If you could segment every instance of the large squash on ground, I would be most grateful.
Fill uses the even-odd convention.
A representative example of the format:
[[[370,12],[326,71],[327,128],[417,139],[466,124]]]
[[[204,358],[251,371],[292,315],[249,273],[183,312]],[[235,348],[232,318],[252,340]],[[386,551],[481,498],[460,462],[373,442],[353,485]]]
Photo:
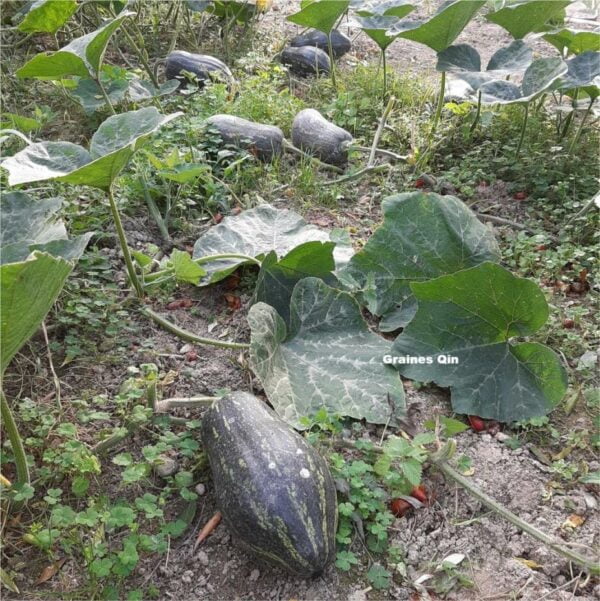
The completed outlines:
[[[186,51],[173,51],[165,58],[165,76],[167,80],[175,79],[182,80],[186,79],[183,72],[185,71],[195,74],[201,87],[208,80],[220,81],[232,85],[234,82],[234,77],[227,65],[220,60],[212,56],[191,53]]]
[[[290,45],[292,47],[314,46],[328,53],[329,46],[328,37],[325,33],[313,29],[306,33],[297,36],[291,40]],[[332,52],[335,59],[339,58],[351,50],[351,40],[336,29],[331,30],[331,36]]]
[[[335,538],[337,522],[336,489],[327,465],[321,456],[297,433],[284,422],[263,402],[248,393],[233,392],[217,401],[203,416],[202,439],[211,467],[218,507],[228,528],[252,553],[301,577],[310,577],[320,574],[335,555]]]
[[[303,46],[301,47],[287,47],[281,52],[280,59],[282,63],[288,67],[290,72],[301,77],[306,77],[312,75],[329,75],[331,68],[329,57],[325,51],[313,46]]]

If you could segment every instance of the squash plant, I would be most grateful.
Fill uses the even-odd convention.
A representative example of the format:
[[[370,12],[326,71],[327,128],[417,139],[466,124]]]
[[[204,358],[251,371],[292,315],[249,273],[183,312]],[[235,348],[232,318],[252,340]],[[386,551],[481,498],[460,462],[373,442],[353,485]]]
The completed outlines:
[[[0,234],[0,336],[2,340],[0,356],[0,375],[1,417],[11,444],[16,466],[16,485],[29,485],[29,475],[26,456],[18,430],[2,388],[2,380],[6,369],[14,356],[37,330],[58,296],[66,279],[88,243],[91,233],[69,240],[64,224],[54,218],[61,205],[60,199],[34,200],[22,192],[3,193],[0,204],[2,219]]]
[[[30,34],[39,33],[48,33],[53,34],[68,21],[68,19],[78,10],[78,4],[76,0],[35,0],[30,6],[22,20],[18,23],[17,28],[19,31]]]
[[[331,40],[331,33],[338,21],[347,10],[350,4],[350,0],[302,0],[301,5],[301,10],[287,17],[287,20],[304,27],[316,29],[324,33],[328,36],[328,47],[331,66],[331,77],[334,88],[337,88],[334,58]]]

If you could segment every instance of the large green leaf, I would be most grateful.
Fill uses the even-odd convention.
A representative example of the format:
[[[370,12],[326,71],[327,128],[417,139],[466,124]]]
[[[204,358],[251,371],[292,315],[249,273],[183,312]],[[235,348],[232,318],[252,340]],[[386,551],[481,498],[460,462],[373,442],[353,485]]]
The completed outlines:
[[[288,327],[290,323],[290,302],[295,285],[301,280],[307,277],[315,277],[321,279],[330,285],[334,285],[337,281],[333,273],[335,269],[335,262],[333,256],[335,246],[334,242],[322,242],[314,241],[305,243],[294,248],[279,260],[273,250],[262,261],[255,288],[254,297],[254,302],[263,302],[275,308]]]
[[[398,22],[399,19],[404,17],[415,9],[415,5],[407,0],[384,0],[361,6],[357,11],[358,16],[355,16],[353,20],[380,48],[383,52],[398,36],[393,36],[387,35],[389,29]]]
[[[382,225],[378,228],[360,251],[354,255],[346,267],[339,274],[340,280],[357,294],[360,302],[373,314],[388,316],[379,327],[384,331],[396,329],[410,320],[415,310],[410,287],[411,282],[426,280],[474,266],[485,261],[498,261],[499,253],[493,234],[462,201],[452,196],[441,196],[433,193],[411,192],[388,197],[382,203],[384,219]]]
[[[564,13],[564,8],[571,3],[571,0],[521,0],[508,4],[497,11],[486,14],[486,19],[506,29],[514,38],[519,39],[524,37],[529,33],[540,30],[540,28],[550,20]]]
[[[36,0],[31,6],[24,18],[17,27],[20,31],[28,33],[55,33],[74,13],[78,8],[76,0]]]
[[[420,20],[402,20],[392,27],[387,35],[402,37],[428,46],[437,52],[441,51],[450,46],[481,7],[485,4],[485,0],[450,0],[442,5],[437,13],[428,19]]]
[[[484,104],[500,104],[527,103],[549,90],[558,79],[567,72],[567,64],[558,57],[542,58],[534,60],[525,72],[521,86],[508,81],[500,80],[489,81],[480,85],[481,99]],[[462,74],[463,78],[470,83],[466,74]]]
[[[600,85],[600,52],[587,51],[567,61],[568,71],[561,80],[559,89],[566,90],[577,88],[584,88],[588,95],[594,98],[598,96]]]
[[[112,35],[120,26],[125,19],[136,14],[130,11],[122,13],[107,24],[92,32],[74,40],[59,51],[42,53],[37,55],[16,71],[16,75],[21,78],[60,79],[71,76],[89,77],[97,78],[105,51]]]
[[[600,51],[600,32],[596,31],[575,30],[569,29],[564,29],[545,34],[543,38],[557,48],[562,54],[566,50],[571,54],[579,54],[589,51]]]
[[[275,309],[264,303],[258,303],[251,308],[248,318],[251,329],[251,343],[250,356],[252,368],[260,379],[270,401],[279,415],[295,428],[305,428],[302,419],[324,408],[330,413],[366,420],[373,423],[394,423],[396,417],[404,413],[404,390],[395,370],[382,364],[382,356],[389,352],[389,343],[371,332],[362,318],[359,306],[349,294],[329,287],[318,278],[306,278],[298,283],[293,291],[290,309],[290,331]]]
[[[327,34],[333,29],[337,21],[348,8],[349,4],[349,0],[316,0],[308,4],[304,5],[300,11],[287,17],[287,20],[304,27],[314,28]]]
[[[567,386],[566,375],[557,355],[549,348],[537,343],[511,343],[512,337],[532,335],[544,324],[548,316],[548,307],[543,293],[534,282],[515,276],[495,263],[487,263],[432,280],[410,285],[419,304],[417,314],[392,345],[392,354],[399,358],[423,358],[421,364],[398,365],[399,372],[406,377],[421,381],[432,381],[441,386],[451,387],[452,405],[455,412],[508,422],[545,415],[563,398]],[[444,364],[439,361],[449,356],[458,360],[455,364]]]
[[[241,254],[261,260],[273,250],[280,258],[298,245],[311,241],[330,242],[333,235],[307,223],[301,216],[291,210],[278,210],[266,204],[243,212],[239,215],[226,217],[221,223],[210,229],[197,240],[194,246],[193,258],[198,258],[210,255],[223,254]],[[209,275],[204,284],[214,283],[224,278],[246,261],[242,259],[224,259],[202,265]],[[351,247],[337,243],[334,256],[338,264],[347,261],[352,252]]]
[[[67,142],[43,142],[30,145],[14,155],[4,160],[0,165],[9,171],[9,185],[54,179],[58,181],[79,185],[86,185],[107,190],[133,155],[148,139],[160,127],[182,114],[162,115],[154,106],[112,116],[102,123],[92,138],[89,152],[80,146]]]
[[[23,192],[17,191],[2,194],[0,205],[2,217],[0,225],[0,264],[11,263],[23,261],[35,250],[43,251],[54,256],[69,260],[77,260],[83,252],[92,234],[92,232],[69,240],[64,223],[55,217],[61,205],[61,200],[57,198],[38,200],[33,199]]]

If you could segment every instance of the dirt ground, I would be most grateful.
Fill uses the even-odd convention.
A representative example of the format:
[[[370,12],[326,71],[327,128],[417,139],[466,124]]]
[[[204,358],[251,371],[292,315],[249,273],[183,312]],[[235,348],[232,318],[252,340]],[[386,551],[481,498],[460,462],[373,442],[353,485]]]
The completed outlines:
[[[428,571],[428,565],[456,552],[467,556],[462,566],[476,586],[450,593],[447,598],[457,601],[513,601],[590,601],[600,598],[600,584],[591,582],[583,588],[577,572],[571,572],[567,562],[486,509],[430,469],[424,482],[437,494],[435,504],[394,522],[391,542],[405,549],[409,581]],[[311,581],[294,579],[274,568],[257,563],[241,550],[222,525],[195,554],[192,549],[196,530],[216,512],[211,483],[209,479],[191,533],[173,545],[166,557],[152,557],[141,562],[131,583],[131,589],[153,583],[161,592],[161,599],[179,601],[198,600],[375,601],[381,599],[415,600],[413,587],[395,586],[384,592],[371,590],[365,573],[353,572],[347,575],[330,566],[322,577]],[[502,432],[494,436],[467,431],[457,437],[460,452],[473,459],[473,482],[537,527],[584,550],[600,543],[599,497],[581,484],[566,492],[548,488],[548,468],[539,462],[528,447],[512,450],[502,443],[508,436]],[[220,388],[239,389],[262,393],[260,385],[247,369],[239,352],[206,347],[198,348],[198,360],[191,365],[183,360],[180,339],[146,323],[139,323],[144,338],[153,340],[153,347],[161,349],[161,357],[140,349],[129,357],[130,363],[158,362],[161,371],[173,370],[179,374],[170,390],[164,392],[170,396],[211,394]],[[229,313],[223,301],[223,289],[219,287],[185,290],[198,307],[193,316],[186,310],[168,312],[169,318],[197,334],[240,340],[249,338],[244,318],[251,299],[243,296],[241,311]],[[363,232],[379,219],[375,207],[371,213],[365,203],[344,211],[312,210],[305,218],[320,226],[358,226]],[[426,66],[435,71],[435,53],[422,46],[400,39],[389,48],[390,64],[397,70],[410,71]],[[478,16],[456,41],[474,44],[486,60],[501,42],[511,42],[507,33]],[[407,385],[408,403],[417,403],[422,421],[438,413],[451,414],[447,393],[434,389],[416,390]],[[95,372],[79,375],[89,388],[91,376],[99,393],[113,393],[125,376],[124,367],[98,367]],[[297,3],[289,0],[276,1],[277,10],[267,15],[261,27],[292,33],[297,29],[283,18],[295,10]],[[158,233],[145,223],[131,220],[125,223],[133,246],[159,241]],[[376,60],[378,50],[364,35],[356,40],[353,53],[341,63]],[[581,2],[571,8],[571,18],[588,19],[593,15]],[[60,578],[78,579],[79,566],[66,564]],[[571,529],[564,522],[575,514],[584,520],[579,528]],[[115,249],[105,249],[108,258],[119,263]],[[209,319],[218,314],[218,326],[209,328]],[[373,441],[379,437],[377,427],[370,430]],[[67,375],[67,383],[77,385],[77,378]],[[600,462],[589,466],[590,471],[600,470]],[[281,205],[289,207],[289,200],[281,198]],[[164,311],[157,303],[155,310]]]

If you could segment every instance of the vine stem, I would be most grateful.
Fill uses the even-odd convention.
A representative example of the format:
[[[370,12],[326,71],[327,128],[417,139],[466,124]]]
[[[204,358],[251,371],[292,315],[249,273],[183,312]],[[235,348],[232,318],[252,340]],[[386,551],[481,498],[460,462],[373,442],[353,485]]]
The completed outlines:
[[[375,173],[385,171],[390,168],[391,164],[387,163],[385,164],[365,167],[353,173],[348,174],[338,179],[332,180],[323,181],[321,185],[326,186],[335,185],[361,178],[362,177],[370,173]]]
[[[383,98],[385,99],[387,91],[387,68],[386,53],[385,49],[382,49],[382,58],[383,80]]]
[[[516,150],[515,159],[518,159],[524,138],[528,120],[529,108],[529,103],[525,103],[523,123],[522,125],[521,132],[517,148]]]
[[[107,191],[111,211],[119,239],[120,244],[130,282],[138,298],[143,298],[144,294],[143,286],[137,276],[126,238],[119,212],[113,193],[112,186],[110,186]]]
[[[182,339],[193,343],[209,345],[221,348],[243,349],[247,349],[251,346],[246,343],[240,343],[217,340],[198,336],[174,324],[161,316],[149,308],[142,308],[141,312],[166,330]]]
[[[473,497],[514,525],[566,558],[583,567],[588,570],[593,574],[600,574],[600,567],[598,563],[557,543],[554,539],[542,531],[522,519],[472,484],[469,480],[456,471],[444,460],[434,460],[433,463],[443,474],[463,488]]]
[[[112,115],[116,115],[116,112],[104,87],[100,79],[100,75],[98,75],[98,76],[95,80],[108,107]]]
[[[445,94],[446,72],[442,71],[441,76],[440,88],[437,106],[432,125],[430,136],[431,138],[435,134],[440,119],[443,106],[444,98]]]
[[[580,137],[583,130],[585,124],[591,112],[595,100],[591,100],[589,105],[587,109],[582,118],[581,122],[573,139],[570,145],[569,144],[568,154],[572,154],[573,151]]]
[[[375,160],[378,146],[382,136],[385,125],[394,107],[396,99],[393,95],[389,100],[385,109],[379,121],[378,127],[375,134],[367,163],[367,167],[373,167]]]
[[[157,413],[165,412],[174,408],[191,408],[204,407],[213,403],[218,400],[218,397],[210,397],[196,396],[198,397],[176,398],[172,398],[159,401],[155,403],[155,409]]]
[[[482,93],[478,91],[478,98],[476,114],[474,120],[474,121],[470,129],[470,134],[472,134],[475,130],[478,124],[481,112],[482,102]]]
[[[154,86],[158,89],[159,84],[156,76],[142,52],[142,51],[124,25],[121,26],[121,29],[130,44],[138,56],[150,78]]]
[[[238,259],[256,264],[260,267],[261,263],[257,258],[246,255],[231,253],[223,253],[225,254],[210,255],[193,259],[191,260],[198,265],[200,265],[211,262],[224,259]],[[148,283],[160,279],[161,277],[173,275],[172,269],[166,269],[154,272],[145,276],[145,282]]]
[[[9,439],[14,457],[16,470],[17,484],[30,484],[30,477],[25,450],[23,444],[19,431],[5,396],[4,392],[0,387],[0,412],[2,423],[5,429]]]
[[[337,92],[337,84],[335,64],[334,59],[332,43],[331,34],[331,30],[327,33],[328,43],[328,47],[329,57],[331,65],[330,64],[331,70],[331,78],[333,87]]]

